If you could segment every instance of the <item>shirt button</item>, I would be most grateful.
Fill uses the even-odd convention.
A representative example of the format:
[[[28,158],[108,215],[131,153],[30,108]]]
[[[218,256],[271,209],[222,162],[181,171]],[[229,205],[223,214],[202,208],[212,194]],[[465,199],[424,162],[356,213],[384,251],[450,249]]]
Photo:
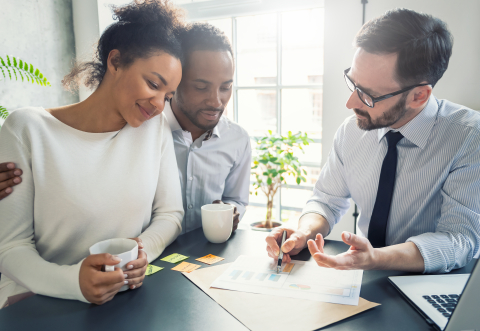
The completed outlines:
[[[193,207],[193,205],[191,203],[189,206],[188,204],[188,209],[192,209]]]
[[[193,176],[189,177],[189,180],[192,181],[193,180]]]

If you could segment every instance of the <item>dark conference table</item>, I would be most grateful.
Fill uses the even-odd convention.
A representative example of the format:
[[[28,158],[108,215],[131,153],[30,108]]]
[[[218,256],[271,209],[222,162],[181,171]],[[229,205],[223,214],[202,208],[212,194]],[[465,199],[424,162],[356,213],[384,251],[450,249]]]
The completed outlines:
[[[201,228],[177,238],[153,264],[165,269],[145,278],[144,284],[141,288],[120,293],[111,301],[101,306],[91,305],[76,301],[58,299],[37,295],[33,296],[0,311],[0,331],[13,330],[63,330],[88,330],[137,330],[141,331],[160,330],[247,330],[247,328],[179,272],[170,270],[175,265],[159,260],[172,253],[179,253],[190,257],[187,262],[208,266],[194,259],[211,253],[226,259],[216,264],[232,262],[240,255],[266,255],[265,246],[265,233],[248,230],[237,230],[225,244],[210,244],[204,236]],[[434,330],[413,307],[408,304],[388,281],[387,276],[409,274],[403,272],[381,271],[364,271],[361,297],[382,305],[326,327],[321,330],[390,330]],[[347,250],[348,246],[342,242],[326,240],[325,249],[327,253],[336,254]],[[295,259],[307,261],[312,257],[307,250],[303,250]],[[473,261],[469,265],[453,272],[458,273],[470,273],[474,265]]]

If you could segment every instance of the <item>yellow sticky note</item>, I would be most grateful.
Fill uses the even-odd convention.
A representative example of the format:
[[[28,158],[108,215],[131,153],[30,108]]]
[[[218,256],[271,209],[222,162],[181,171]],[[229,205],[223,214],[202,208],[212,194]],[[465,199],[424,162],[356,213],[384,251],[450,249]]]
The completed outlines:
[[[186,256],[176,253],[174,253],[170,255],[161,259],[163,261],[169,262],[172,263],[176,263],[184,260],[189,258],[190,257]]]
[[[188,273],[201,267],[200,265],[193,264],[186,262],[182,262],[175,267],[170,270],[173,270],[183,272],[188,272]]]
[[[203,257],[199,258],[196,259],[196,260],[210,265],[223,260],[225,259],[211,254],[209,254]]]
[[[293,269],[294,265],[294,263],[289,263],[285,265],[283,271],[281,272],[289,272]]]
[[[157,272],[163,269],[163,267],[159,267],[154,265],[149,264],[147,267],[147,269],[145,275],[148,276]]]

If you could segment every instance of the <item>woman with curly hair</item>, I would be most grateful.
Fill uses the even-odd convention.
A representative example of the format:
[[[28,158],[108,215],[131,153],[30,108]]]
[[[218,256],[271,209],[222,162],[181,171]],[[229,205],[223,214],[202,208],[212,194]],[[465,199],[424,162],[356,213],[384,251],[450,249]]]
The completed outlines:
[[[15,193],[0,203],[0,308],[29,293],[101,304],[112,299],[122,286],[128,284],[131,290],[142,285],[147,264],[159,256],[181,231],[181,222],[184,214],[171,132],[162,112],[166,100],[171,98],[181,79],[181,46],[177,36],[184,26],[178,11],[163,0],[140,2],[136,1],[123,7],[113,7],[117,22],[109,26],[101,36],[94,61],[77,65],[64,80],[65,86],[74,87],[81,81],[95,90],[90,97],[79,103],[56,108],[28,107],[13,112],[6,121],[0,133],[0,160],[11,160],[24,170],[23,183]],[[89,247],[100,241],[117,237],[136,239],[140,247],[138,259],[127,264],[127,272],[117,268],[112,272],[101,272],[102,266],[118,264],[118,258],[108,254],[89,255]]]

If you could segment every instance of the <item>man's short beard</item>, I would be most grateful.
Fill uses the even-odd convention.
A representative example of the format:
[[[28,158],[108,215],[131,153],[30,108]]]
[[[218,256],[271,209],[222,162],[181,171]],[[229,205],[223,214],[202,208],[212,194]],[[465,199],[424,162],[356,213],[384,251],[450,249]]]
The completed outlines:
[[[218,118],[220,119],[222,115],[224,110],[220,110],[212,108],[210,109],[202,109],[194,111],[190,111],[184,107],[184,101],[182,96],[177,90],[177,104],[180,111],[197,127],[203,130],[207,131],[213,129],[218,123],[218,121],[211,125],[204,125],[199,122],[197,118],[200,112],[204,110],[211,111],[217,111],[221,112]]]
[[[397,103],[389,109],[383,113],[383,115],[375,121],[372,121],[369,113],[362,111],[358,109],[354,109],[355,113],[366,118],[364,119],[357,119],[357,125],[361,130],[369,131],[386,127],[390,127],[400,120],[406,114],[408,110],[405,106],[408,93],[405,93]]]

